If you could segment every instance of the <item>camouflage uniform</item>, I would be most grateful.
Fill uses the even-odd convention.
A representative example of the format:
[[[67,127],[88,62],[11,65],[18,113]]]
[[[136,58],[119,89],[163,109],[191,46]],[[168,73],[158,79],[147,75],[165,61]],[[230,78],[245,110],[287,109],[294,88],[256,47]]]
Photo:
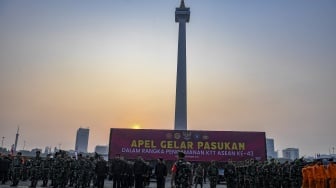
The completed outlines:
[[[36,153],[36,157],[34,157],[31,161],[31,169],[30,173],[31,177],[31,187],[36,187],[37,183],[41,176],[40,174],[41,172],[42,158],[40,156],[40,151],[37,151]]]
[[[255,161],[251,161],[251,163],[248,167],[247,170],[248,178],[249,182],[248,180],[249,187],[253,188],[257,188],[260,186],[257,186],[258,179],[256,175],[257,175],[257,168],[256,163],[253,162]]]
[[[96,179],[94,169],[95,171],[95,162],[93,157],[89,157],[91,158],[87,158],[87,162],[88,178],[87,185],[89,188],[92,181],[93,185],[97,184],[96,183]]]
[[[80,153],[76,162],[75,169],[75,188],[79,188],[80,186],[85,187],[84,183],[85,175],[84,173],[85,169],[86,162],[84,158],[83,158],[81,154]]]
[[[77,163],[74,157],[71,161],[70,159],[69,170],[70,168],[69,177],[70,185],[68,186],[72,187],[76,181],[76,167]]]
[[[95,169],[95,173],[97,178],[97,182],[95,187],[102,188],[104,187],[104,180],[106,177],[106,175],[108,171],[107,164],[105,160],[103,158],[98,156],[96,162]]]
[[[91,162],[90,162],[88,157],[87,157],[84,159],[85,163],[84,168],[85,168],[84,170],[82,179],[83,187],[89,186],[89,185],[91,181],[90,177],[91,171],[92,170],[91,167]]]
[[[64,160],[61,155],[59,152],[56,156],[57,156],[53,163],[54,177],[53,188],[62,187],[63,181],[63,179],[65,175],[65,171]]]
[[[157,188],[164,188],[165,186],[165,179],[167,175],[167,167],[162,158],[159,158],[158,162],[155,166],[154,172],[157,182]]]
[[[195,170],[195,177],[194,181],[195,185],[195,188],[197,188],[197,186],[199,183],[201,188],[203,187],[203,174],[204,176],[203,169],[203,168],[199,163]]]
[[[287,160],[282,166],[281,169],[281,175],[282,179],[281,177],[282,181],[281,180],[282,187],[286,188],[289,187],[290,187],[290,166]]]
[[[225,175],[226,175],[227,188],[232,188],[236,187],[235,176],[236,178],[236,169],[232,162],[229,162],[227,166],[226,165],[225,173],[226,171]]]
[[[209,166],[207,170],[209,178],[210,184],[210,188],[215,188],[217,184],[218,178],[218,170],[217,166],[216,166],[214,161],[212,161],[210,166]]]
[[[184,160],[184,153],[183,155],[181,154],[183,157],[180,157],[180,153],[179,154],[179,160],[176,162],[175,163],[172,170],[173,170],[174,176],[172,180],[173,182],[174,180],[176,188],[187,188],[191,187],[192,182],[192,177],[191,164],[188,162]]]
[[[145,163],[142,158],[142,157],[139,156],[137,160],[136,159],[133,165],[134,174],[135,178],[135,188],[142,188],[144,185],[144,176],[146,173],[147,172],[146,169],[147,168]]]
[[[58,153],[57,151],[55,154],[54,152],[54,155],[51,161],[51,165],[49,177],[51,179],[51,183],[50,186],[54,186],[56,179],[56,173],[57,173],[55,168],[56,160]]]
[[[61,185],[65,187],[67,185],[68,185],[70,178],[71,172],[70,168],[71,162],[72,160],[70,156],[68,156],[65,152],[63,155],[64,172],[62,181]]]
[[[30,176],[31,166],[31,160],[26,158],[22,158],[23,163],[21,173],[21,177],[20,175],[21,180],[26,181],[27,181]]]
[[[50,177],[51,169],[53,161],[52,160],[50,157],[50,154],[48,154],[46,159],[42,161],[42,175],[43,185],[42,185],[43,187],[47,186],[48,182],[48,180]]]
[[[12,172],[11,175],[12,173],[12,186],[17,186],[19,182],[20,177],[22,172],[23,162],[21,155],[21,154],[19,151],[16,156],[14,158],[12,162],[11,168]]]
[[[2,157],[0,155],[0,180],[2,184],[5,184],[8,179],[8,175],[10,170],[11,163],[12,163],[9,157],[6,156]]]
[[[291,185],[294,187],[301,187],[302,179],[302,169],[304,165],[304,161],[303,163],[302,159],[296,159],[293,163],[290,169],[290,173]]]
[[[125,169],[125,165],[124,161],[120,159],[120,156],[117,156],[116,158],[112,160],[110,168],[110,172],[113,177],[113,188],[121,188],[122,179],[122,175],[123,175]]]
[[[132,163],[129,161],[127,161],[125,173],[126,173],[126,183],[127,181],[126,187],[133,187],[134,185],[134,180],[135,182],[133,171],[133,163]]]

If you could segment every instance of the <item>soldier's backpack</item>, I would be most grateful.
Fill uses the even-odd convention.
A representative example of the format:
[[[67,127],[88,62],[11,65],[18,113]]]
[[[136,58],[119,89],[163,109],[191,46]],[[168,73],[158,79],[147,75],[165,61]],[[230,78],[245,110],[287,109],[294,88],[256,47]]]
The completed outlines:
[[[14,158],[13,162],[14,166],[13,164],[14,167],[19,167],[22,163],[22,161],[20,159]]]
[[[124,167],[123,166],[123,161],[118,159],[115,159],[112,163],[113,170],[113,174],[121,174],[121,171],[122,173]]]
[[[209,173],[208,171],[209,176],[217,176],[218,174],[218,169],[214,166],[210,165],[212,166],[209,166]]]
[[[186,161],[180,160],[176,163],[177,172],[176,170],[175,181],[177,185],[187,185],[189,184],[189,180],[191,176],[191,168],[189,164]]]
[[[195,176],[200,177],[204,176],[203,175],[203,169],[201,167],[197,167],[195,171]]]
[[[136,160],[133,166],[134,170],[134,174],[139,175],[144,174],[146,169],[146,167],[145,163],[139,160]]]

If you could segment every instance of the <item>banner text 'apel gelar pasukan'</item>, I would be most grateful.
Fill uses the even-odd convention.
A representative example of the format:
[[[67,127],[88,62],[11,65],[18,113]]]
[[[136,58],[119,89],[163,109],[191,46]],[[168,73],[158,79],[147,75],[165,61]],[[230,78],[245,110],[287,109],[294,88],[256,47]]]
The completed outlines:
[[[213,160],[220,161],[225,161],[230,160],[237,161],[249,159],[264,160],[266,159],[266,149],[265,132],[248,132],[226,131],[194,131],[172,130],[137,129],[118,129],[112,128],[110,133],[109,156],[110,159],[119,154],[127,159],[134,159],[140,155],[146,160],[152,160],[160,158],[167,160],[176,160],[177,151],[183,151],[186,155],[187,160],[194,161],[209,161]]]

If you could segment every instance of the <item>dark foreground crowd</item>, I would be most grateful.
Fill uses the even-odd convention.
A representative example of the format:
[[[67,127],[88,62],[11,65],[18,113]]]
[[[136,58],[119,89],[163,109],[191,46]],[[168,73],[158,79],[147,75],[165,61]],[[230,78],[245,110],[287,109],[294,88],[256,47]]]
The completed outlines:
[[[50,185],[55,188],[72,187],[78,188],[81,187],[83,188],[88,187],[93,184],[94,187],[103,188],[105,179],[108,178],[113,181],[113,187],[122,188],[128,188],[140,183],[139,182],[139,176],[141,173],[141,186],[143,187],[149,184],[149,179],[153,168],[140,157],[134,161],[127,161],[122,159],[118,156],[114,159],[108,162],[104,160],[102,156],[96,155],[94,157],[78,155],[79,156],[73,157],[69,156],[66,152],[58,152],[54,154],[54,156],[49,155],[45,158],[41,158],[39,150],[35,157],[28,159],[22,156],[19,151],[15,157],[8,156],[0,156],[0,179],[2,184],[5,184],[8,180],[12,182],[11,186],[17,186],[20,180],[21,181],[31,180],[31,184],[30,187],[36,187],[39,180],[43,182],[41,186],[46,187]]]
[[[329,159],[329,162],[323,163],[321,159],[318,159],[311,162],[306,161],[302,158],[289,162],[287,161],[283,163],[278,162],[273,159],[264,162],[253,160],[223,163],[221,167],[225,172],[225,180],[227,183],[227,188],[302,188],[336,188],[336,165],[333,159]]]
[[[253,188],[301,188],[302,178],[301,170],[305,165],[305,161],[300,159],[291,163],[287,162],[282,164],[273,160],[263,162],[254,160],[250,160],[239,162],[229,162],[223,165],[228,188],[244,187]]]
[[[144,161],[140,156],[135,160],[125,160],[118,155],[113,159],[107,162],[101,156],[97,155],[91,157],[79,155],[75,157],[71,157],[65,152],[56,152],[54,156],[48,155],[44,158],[40,157],[40,153],[38,150],[35,157],[29,159],[22,157],[19,151],[16,156],[4,155],[0,155],[0,178],[2,185],[11,180],[11,186],[17,186],[20,181],[30,180],[31,184],[30,187],[36,187],[38,182],[42,180],[42,186],[46,187],[51,186],[55,188],[71,187],[82,188],[93,186],[99,188],[103,188],[105,179],[113,180],[113,188],[142,188],[148,186],[151,178],[156,177],[157,188],[165,188],[166,176],[171,172],[171,187],[180,188],[202,187],[208,178],[211,188],[215,188],[219,182],[225,181],[228,188],[282,188],[319,187],[323,188],[327,187],[334,188],[329,182],[335,182],[336,178],[331,173],[327,173],[324,186],[319,186],[313,176],[318,176],[313,174],[316,170],[311,170],[312,175],[308,176],[305,169],[308,165],[310,170],[312,165],[302,159],[298,159],[293,162],[280,163],[274,160],[262,162],[261,161],[251,160],[236,162],[231,161],[222,163],[212,161],[211,163],[192,163],[185,161],[183,152],[179,152],[177,161],[165,163],[160,157],[154,164]],[[168,169],[167,166],[172,167]]]

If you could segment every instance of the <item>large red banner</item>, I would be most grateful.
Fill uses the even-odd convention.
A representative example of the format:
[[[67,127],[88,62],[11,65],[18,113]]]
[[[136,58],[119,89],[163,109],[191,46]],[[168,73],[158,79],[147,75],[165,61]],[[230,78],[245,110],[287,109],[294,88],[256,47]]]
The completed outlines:
[[[229,161],[227,160],[239,161],[248,159],[265,160],[266,158],[266,143],[265,132],[248,132],[226,131],[196,131],[174,130],[135,129],[118,129],[112,128],[110,133],[109,156],[110,159],[114,158],[118,154],[119,154],[127,159],[134,159],[140,155],[146,160],[152,160],[160,158],[167,160],[176,160],[176,158],[178,151],[183,151],[186,155],[186,159],[190,161],[209,161],[213,160],[220,161]]]

